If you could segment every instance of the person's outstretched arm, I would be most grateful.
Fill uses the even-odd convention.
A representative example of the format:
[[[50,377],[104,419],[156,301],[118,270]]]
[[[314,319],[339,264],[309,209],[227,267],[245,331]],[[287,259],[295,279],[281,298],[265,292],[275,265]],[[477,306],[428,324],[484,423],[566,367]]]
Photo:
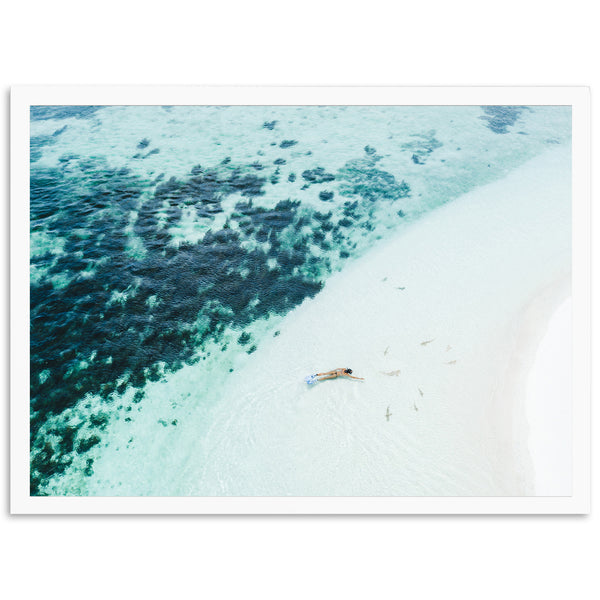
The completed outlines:
[[[351,378],[354,379],[360,380],[364,380],[364,378],[358,377],[356,377],[352,375],[346,374],[346,376]]]

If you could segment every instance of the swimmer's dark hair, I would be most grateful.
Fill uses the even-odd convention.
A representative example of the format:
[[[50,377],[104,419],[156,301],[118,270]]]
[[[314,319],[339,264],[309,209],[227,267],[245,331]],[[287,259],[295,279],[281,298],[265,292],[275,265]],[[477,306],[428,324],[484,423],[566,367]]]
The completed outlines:
[[[352,374],[352,369],[348,368],[347,368],[343,371],[347,374]]]

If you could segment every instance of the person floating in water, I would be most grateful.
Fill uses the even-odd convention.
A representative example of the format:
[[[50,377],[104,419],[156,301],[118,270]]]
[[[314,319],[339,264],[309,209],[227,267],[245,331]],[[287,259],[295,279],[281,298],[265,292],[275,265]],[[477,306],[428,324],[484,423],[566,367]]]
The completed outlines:
[[[313,384],[323,380],[332,379],[339,377],[347,377],[353,379],[360,380],[364,380],[364,378],[357,377],[352,375],[352,369],[348,368],[339,368],[333,370],[308,376],[304,380],[309,384]]]

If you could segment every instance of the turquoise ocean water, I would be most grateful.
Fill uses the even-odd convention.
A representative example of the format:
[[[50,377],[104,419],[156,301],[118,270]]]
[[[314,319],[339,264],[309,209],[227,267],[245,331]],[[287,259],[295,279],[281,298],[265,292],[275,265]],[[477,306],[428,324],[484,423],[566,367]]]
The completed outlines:
[[[385,238],[399,235],[422,215],[472,189],[498,179],[545,149],[571,141],[570,107],[229,106],[209,107],[173,106],[42,106],[31,108],[30,169],[31,495],[185,495],[191,487],[178,476],[178,465],[190,459],[187,437],[177,434],[190,416],[209,429],[211,411],[228,409],[220,390],[230,374],[259,359],[261,341],[279,334],[284,317],[304,300],[318,294],[329,276]],[[110,477],[110,465],[142,456],[148,444],[164,449],[148,475],[124,482],[117,467]],[[160,390],[162,404],[147,401]]]

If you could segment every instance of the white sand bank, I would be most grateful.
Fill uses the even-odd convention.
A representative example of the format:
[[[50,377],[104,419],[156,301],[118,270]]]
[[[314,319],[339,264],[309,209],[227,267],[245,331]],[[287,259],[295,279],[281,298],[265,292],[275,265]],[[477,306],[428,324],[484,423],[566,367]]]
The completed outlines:
[[[572,494],[572,303],[569,298],[555,311],[537,351],[533,367],[529,375],[527,393],[527,418],[529,426],[529,449],[533,459],[535,472],[535,494],[541,496],[568,496]]]
[[[248,367],[232,376],[221,401],[211,413],[211,429],[192,451],[181,476],[189,493],[203,495],[359,495],[521,495],[534,493],[534,476],[528,450],[524,400],[528,373],[551,312],[569,292],[570,254],[570,151],[559,147],[513,171],[506,178],[461,197],[407,228],[397,238],[380,245],[330,280],[321,294],[296,309],[284,322],[280,335],[260,347]],[[366,381],[335,380],[308,387],[302,381],[306,374],[348,365]]]

